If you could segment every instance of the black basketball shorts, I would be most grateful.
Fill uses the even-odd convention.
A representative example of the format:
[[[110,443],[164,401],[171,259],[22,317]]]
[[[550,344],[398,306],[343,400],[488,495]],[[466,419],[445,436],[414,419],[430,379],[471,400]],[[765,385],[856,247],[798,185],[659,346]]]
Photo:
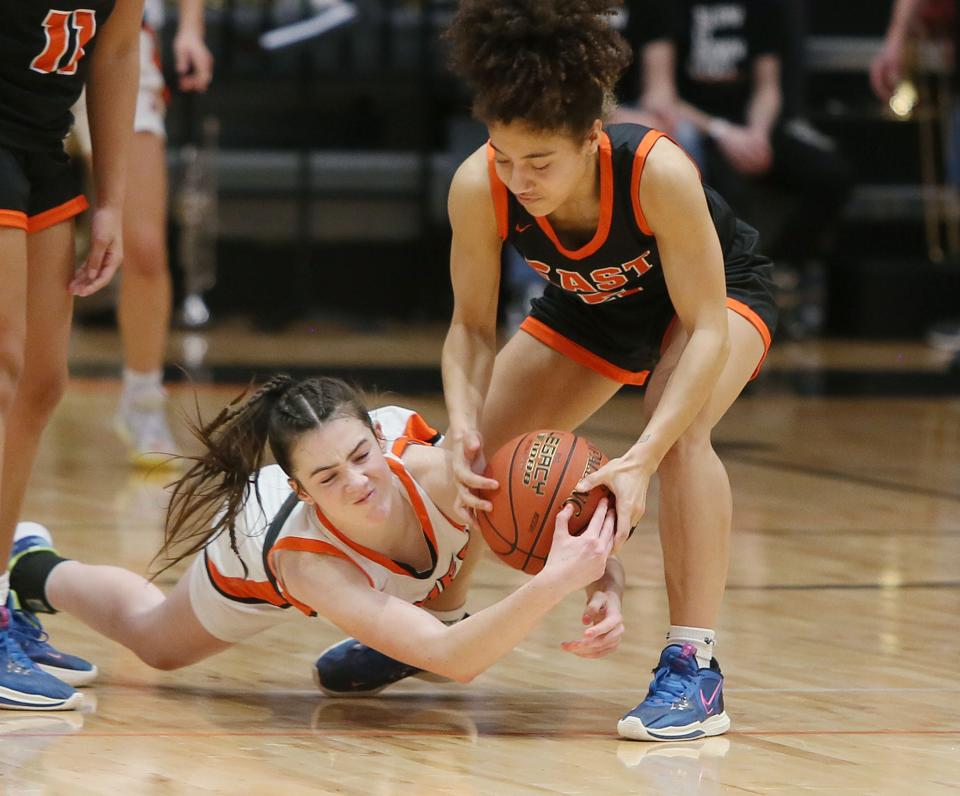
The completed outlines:
[[[88,204],[81,191],[79,180],[66,153],[61,150],[33,151],[16,150],[0,145],[0,227],[18,228],[30,233],[38,232],[77,215],[87,208]]]
[[[533,300],[531,312],[519,328],[551,348],[598,373],[622,384],[643,385],[660,359],[666,338],[678,317],[668,297],[653,303],[641,294],[605,304],[588,305],[552,284],[547,286],[542,297]],[[757,375],[771,343],[778,315],[773,293],[771,260],[751,252],[726,265],[727,307],[747,319],[757,330],[764,342],[764,353],[752,377]]]

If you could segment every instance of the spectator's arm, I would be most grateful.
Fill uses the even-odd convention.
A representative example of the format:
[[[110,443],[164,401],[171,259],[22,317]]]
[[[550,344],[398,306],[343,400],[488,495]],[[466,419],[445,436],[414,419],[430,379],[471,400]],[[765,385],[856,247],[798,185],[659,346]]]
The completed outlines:
[[[883,46],[871,64],[870,73],[871,85],[875,93],[881,100],[886,101],[890,98],[901,78],[904,44],[908,33],[918,13],[922,0],[895,0]]]
[[[747,127],[757,135],[767,140],[779,115],[782,104],[782,96],[780,82],[780,62],[778,56],[767,54],[757,58],[753,66],[753,90],[747,110]]]
[[[673,43],[668,40],[652,41],[642,49],[642,85],[640,103],[641,108],[660,120],[660,125],[663,129],[672,130],[676,122],[676,87],[674,70],[675,66],[675,49]]]
[[[180,0],[177,32],[173,44],[176,71],[178,75],[179,88],[184,91],[205,92],[212,78],[213,58],[204,42],[205,26],[203,0]]]

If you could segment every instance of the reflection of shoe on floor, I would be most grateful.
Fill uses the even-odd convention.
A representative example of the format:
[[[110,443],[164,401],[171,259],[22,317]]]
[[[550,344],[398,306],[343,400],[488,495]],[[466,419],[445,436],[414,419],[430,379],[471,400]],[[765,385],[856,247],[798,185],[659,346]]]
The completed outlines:
[[[313,671],[314,683],[329,696],[345,696],[350,697],[374,695],[389,686],[409,677],[413,677],[434,682],[449,682],[449,679],[396,660],[377,651],[352,638],[348,638],[326,649],[316,661]]]
[[[723,676],[715,658],[709,668],[699,668],[693,645],[670,644],[663,650],[646,697],[638,706],[624,716],[618,724],[619,736],[633,740],[658,741],[691,740],[725,733],[730,728],[730,721],[724,710],[723,689]]]
[[[135,466],[147,468],[161,466],[176,467],[178,450],[166,418],[166,393],[161,387],[152,389],[124,389],[114,420],[114,429],[127,446],[129,459]]]
[[[619,743],[617,751],[618,760],[627,767],[636,767],[642,764],[657,762],[699,761],[704,762],[725,757],[730,747],[730,740],[721,736],[715,736],[693,741],[673,742],[666,742],[654,744],[642,744],[623,742]]]
[[[321,700],[314,711],[311,720],[311,731],[324,735],[364,733],[383,735],[430,735],[466,738],[474,741],[478,735],[477,725],[468,713],[469,707],[457,708],[443,708],[435,706],[432,700],[382,698],[358,700]]]
[[[0,736],[14,736],[18,734],[41,735],[65,735],[82,729],[84,725],[83,713],[79,711],[65,711],[67,712],[33,713],[6,712],[0,715]]]

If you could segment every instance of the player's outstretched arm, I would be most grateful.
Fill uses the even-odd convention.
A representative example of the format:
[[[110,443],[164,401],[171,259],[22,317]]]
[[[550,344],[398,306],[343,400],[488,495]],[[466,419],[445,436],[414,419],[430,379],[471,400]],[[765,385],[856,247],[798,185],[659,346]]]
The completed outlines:
[[[278,564],[285,589],[359,641],[393,658],[461,682],[469,682],[515,647],[565,595],[598,580],[604,573],[613,542],[615,518],[604,499],[584,533],[571,537],[567,524],[573,508],[566,508],[558,517],[553,543],[545,568],[506,598],[449,627],[421,609],[371,588],[359,570],[341,559],[304,553],[281,552]]]
[[[134,108],[139,77],[139,40],[143,0],[118,0],[111,15],[97,36],[96,48],[93,52],[87,84],[87,104],[93,155],[93,172],[95,188],[95,204],[92,215],[90,253],[70,284],[70,289],[75,295],[88,296],[108,283],[122,261],[123,251],[121,228],[128,152],[133,133]]]

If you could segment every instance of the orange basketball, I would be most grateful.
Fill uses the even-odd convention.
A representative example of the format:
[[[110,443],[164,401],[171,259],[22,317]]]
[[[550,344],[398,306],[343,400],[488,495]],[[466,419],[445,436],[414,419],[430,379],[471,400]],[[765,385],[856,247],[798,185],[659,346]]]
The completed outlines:
[[[480,529],[493,552],[510,566],[533,575],[543,568],[552,543],[556,517],[568,502],[576,507],[568,528],[575,535],[585,529],[599,501],[607,492],[606,487],[598,487],[585,494],[574,492],[574,487],[585,476],[601,467],[608,460],[599,449],[587,440],[565,431],[539,430],[516,437],[497,451],[489,461],[484,474],[500,483],[497,490],[481,492],[481,496],[493,504],[492,512],[477,512]]]

